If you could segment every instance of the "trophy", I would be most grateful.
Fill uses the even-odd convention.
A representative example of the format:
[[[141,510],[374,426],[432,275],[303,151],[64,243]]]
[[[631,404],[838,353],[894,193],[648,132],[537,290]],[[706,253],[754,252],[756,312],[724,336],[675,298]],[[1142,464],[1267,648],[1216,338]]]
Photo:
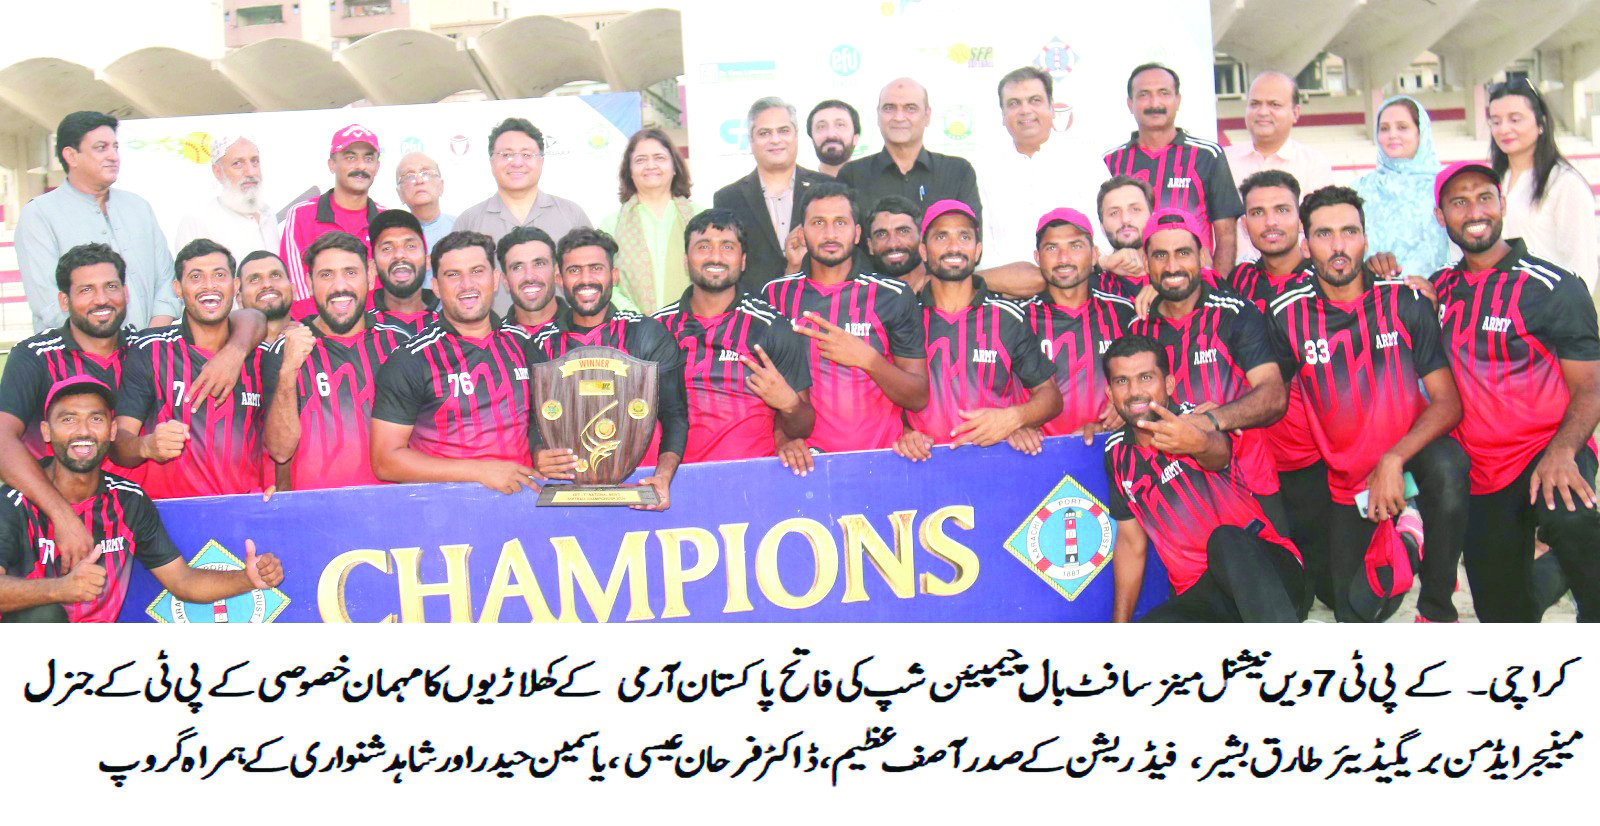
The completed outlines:
[[[577,456],[573,484],[546,483],[539,496],[537,506],[610,506],[658,504],[659,499],[653,486],[619,484],[636,469],[656,434],[657,364],[636,359],[620,349],[600,346],[585,346],[572,349],[559,359],[533,366],[531,374],[535,416],[544,447],[571,449]]]

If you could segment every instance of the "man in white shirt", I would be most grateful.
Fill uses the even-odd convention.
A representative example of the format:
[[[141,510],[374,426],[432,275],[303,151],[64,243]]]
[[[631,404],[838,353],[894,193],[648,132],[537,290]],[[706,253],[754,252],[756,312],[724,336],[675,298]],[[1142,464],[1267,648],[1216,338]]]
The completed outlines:
[[[1283,170],[1294,176],[1304,192],[1309,193],[1333,183],[1330,163],[1323,154],[1291,138],[1290,134],[1301,113],[1298,86],[1293,78],[1281,72],[1269,71],[1258,74],[1249,88],[1245,120],[1252,142],[1226,146],[1224,150],[1236,187],[1254,173],[1269,169]],[[1261,255],[1250,242],[1242,220],[1237,225],[1236,261],[1256,260]]]
[[[174,239],[173,250],[179,250],[197,238],[208,238],[227,248],[238,261],[256,250],[277,251],[279,239],[278,223],[269,206],[263,201],[261,160],[257,146],[248,138],[237,136],[222,136],[213,140],[211,148],[212,170],[221,187],[220,193],[199,205],[179,222]]]

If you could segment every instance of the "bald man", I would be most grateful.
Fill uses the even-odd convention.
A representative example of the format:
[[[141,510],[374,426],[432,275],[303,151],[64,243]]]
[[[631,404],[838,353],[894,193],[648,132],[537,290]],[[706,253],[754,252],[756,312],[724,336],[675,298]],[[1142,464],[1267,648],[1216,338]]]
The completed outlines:
[[[886,85],[880,93],[877,110],[879,128],[885,147],[877,153],[851,161],[841,168],[838,179],[854,189],[856,203],[871,205],[890,195],[902,196],[922,208],[940,200],[953,199],[970,205],[981,218],[982,206],[975,172],[971,164],[962,158],[930,152],[924,147],[924,133],[932,118],[927,90],[911,78],[899,78]]]
[[[1267,71],[1256,76],[1249,89],[1245,120],[1251,140],[1226,146],[1224,150],[1236,187],[1255,172],[1270,169],[1282,170],[1294,176],[1303,193],[1313,192],[1333,183],[1330,163],[1323,154],[1291,138],[1290,132],[1300,116],[1299,91],[1294,78],[1281,72]],[[1237,223],[1236,261],[1256,261],[1261,255],[1252,244],[1242,220]]]
[[[428,248],[432,249],[436,242],[452,231],[457,216],[443,213],[441,209],[443,178],[437,163],[428,156],[420,152],[412,152],[403,156],[397,168],[396,176],[397,190],[401,200],[422,226],[424,237]]]

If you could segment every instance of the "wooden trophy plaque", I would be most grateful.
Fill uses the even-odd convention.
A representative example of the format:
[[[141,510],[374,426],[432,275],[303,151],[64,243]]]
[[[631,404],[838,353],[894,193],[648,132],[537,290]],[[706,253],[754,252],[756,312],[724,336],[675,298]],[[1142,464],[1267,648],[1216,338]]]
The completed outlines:
[[[567,448],[577,455],[576,477],[572,484],[554,483],[543,485],[537,506],[615,506],[659,504],[655,489],[647,485],[620,485],[638,466],[656,433],[657,413],[657,364],[635,358],[618,348],[589,346],[571,349],[561,358],[532,367],[533,412],[545,448]]]

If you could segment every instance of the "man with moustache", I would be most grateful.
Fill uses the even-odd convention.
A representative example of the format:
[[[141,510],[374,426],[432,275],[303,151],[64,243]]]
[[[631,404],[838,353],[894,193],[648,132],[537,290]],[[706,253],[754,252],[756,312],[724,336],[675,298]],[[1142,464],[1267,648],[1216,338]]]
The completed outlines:
[[[1144,249],[1157,297],[1145,319],[1134,321],[1129,330],[1159,340],[1168,350],[1173,397],[1178,403],[1204,407],[1188,417],[1200,429],[1240,433],[1234,451],[1241,474],[1277,526],[1288,523],[1276,495],[1279,490],[1275,467],[1262,428],[1282,417],[1288,400],[1281,365],[1288,357],[1269,335],[1265,319],[1253,304],[1210,286],[1216,275],[1201,270],[1202,225],[1191,215],[1178,209],[1157,209],[1144,231]]]
[[[115,622],[125,601],[133,560],[137,560],[178,600],[208,604],[253,590],[272,588],[283,582],[282,566],[272,553],[257,555],[253,541],[246,540],[243,570],[218,571],[189,567],[167,535],[154,504],[135,483],[100,469],[110,447],[115,393],[103,382],[88,376],[74,376],[54,384],[46,400],[42,433],[53,455],[41,468],[56,496],[72,503],[71,523],[91,532],[94,550],[81,561],[69,563],[58,554],[55,537],[64,523],[53,520],[17,489],[0,488],[0,615],[7,621]]]
[[[929,403],[923,410],[906,412],[906,429],[894,445],[895,453],[913,461],[930,460],[934,445],[948,444],[953,448],[966,444],[988,446],[1010,439],[1021,429],[1039,427],[1061,412],[1061,395],[1054,379],[1054,366],[1046,358],[1020,306],[987,290],[975,273],[982,255],[981,224],[972,209],[959,201],[948,200],[932,203],[923,218],[921,251],[931,277],[918,295],[926,341],[930,391]]]
[[[1244,181],[1258,172],[1276,170],[1292,175],[1307,193],[1333,184],[1331,164],[1323,154],[1292,138],[1291,132],[1301,113],[1299,86],[1294,78],[1282,72],[1266,71],[1257,75],[1250,85],[1247,96],[1245,122],[1251,138],[1250,142],[1233,144],[1223,149],[1236,185],[1242,188]],[[1258,257],[1241,222],[1238,232],[1238,260],[1253,260]]]
[[[257,348],[241,367],[238,384],[222,403],[196,404],[192,388],[201,368],[221,349],[233,330],[229,315],[239,285],[233,260],[227,249],[208,239],[197,239],[178,252],[173,289],[184,301],[184,315],[179,324],[147,331],[130,342],[118,396],[117,435],[113,448],[114,461],[125,468],[145,467],[143,485],[155,499],[260,492],[273,478],[264,462],[260,438],[264,399],[271,396],[273,375],[262,373],[261,360],[265,348]]]
[[[377,312],[366,312],[369,274],[366,247],[352,235],[337,231],[318,238],[307,251],[308,265],[318,315],[290,328],[265,356],[263,371],[276,377],[262,438],[268,455],[279,465],[289,465],[289,489],[300,490],[379,484],[372,472],[369,445],[371,413],[378,371],[395,349],[412,336],[407,330],[381,321]]]
[[[772,306],[738,287],[744,260],[743,228],[731,212],[712,209],[692,217],[685,229],[686,264],[691,286],[679,300],[652,314],[675,337],[684,356],[689,425],[684,462],[731,460],[775,455],[778,443],[808,437],[814,425],[814,411],[809,401],[810,372],[806,363],[807,344]]]
[[[278,250],[280,235],[276,217],[264,200],[261,188],[262,169],[259,151],[253,141],[241,136],[219,136],[211,142],[212,171],[222,189],[218,195],[199,205],[179,222],[174,239],[174,249],[180,249],[195,239],[208,238],[221,244],[240,260],[257,251]]]
[[[808,189],[814,184],[829,181],[828,177],[797,165],[798,145],[796,114],[793,106],[776,97],[764,97],[754,102],[746,117],[746,127],[756,167],[750,174],[717,190],[713,199],[714,208],[730,210],[747,229],[746,265],[742,283],[746,291],[759,292],[771,280],[791,272],[790,255],[804,255],[804,241],[799,230],[802,207]]]
[[[275,253],[265,250],[257,250],[245,256],[239,263],[240,292],[239,297],[240,306],[261,312],[267,323],[265,339],[269,344],[276,341],[290,322],[290,299],[291,287],[285,266]]]
[[[1455,622],[1457,617],[1452,601],[1467,518],[1468,459],[1460,444],[1448,435],[1462,418],[1461,398],[1440,343],[1438,318],[1428,299],[1399,280],[1378,280],[1364,273],[1365,231],[1361,198],[1350,188],[1328,186],[1309,194],[1299,206],[1315,277],[1298,281],[1272,302],[1270,324],[1293,356],[1314,443],[1327,468],[1326,496],[1333,502],[1326,519],[1313,528],[1326,536],[1335,617],[1340,621],[1382,621],[1397,610],[1404,594],[1373,593],[1369,582],[1381,569],[1363,561],[1371,557],[1402,564],[1395,521],[1407,507],[1403,474],[1412,472],[1418,484],[1418,503],[1429,537],[1420,570],[1422,585],[1417,607],[1422,622]],[[1357,510],[1356,496],[1368,493],[1366,513]]]
[[[512,302],[512,313],[505,321],[519,326],[531,336],[551,322],[563,304],[556,294],[554,254],[555,244],[547,233],[536,227],[517,227],[500,239],[496,251],[501,273]]]
[[[850,161],[839,171],[838,180],[853,189],[860,204],[872,204],[889,195],[899,195],[922,207],[942,199],[955,199],[967,204],[981,217],[982,207],[977,177],[972,164],[963,158],[931,152],[924,145],[924,133],[932,118],[927,90],[914,79],[900,78],[890,82],[879,92],[878,120],[885,147],[878,153]]]
[[[683,356],[674,337],[660,321],[616,307],[611,300],[618,274],[615,262],[617,242],[602,231],[578,227],[561,238],[555,250],[562,290],[569,301],[534,338],[534,347],[548,360],[558,359],[573,348],[587,346],[613,347],[657,366],[656,401],[659,438],[654,448],[654,473],[641,482],[654,488],[659,502],[655,505],[633,505],[636,510],[667,510],[671,483],[685,450],[689,426]],[[578,458],[570,449],[541,450],[538,463],[541,473],[553,479],[572,479]],[[648,453],[644,461],[648,464],[653,455]]]
[[[1528,254],[1524,240],[1502,238],[1505,204],[1499,175],[1487,164],[1461,161],[1442,170],[1435,180],[1436,218],[1465,256],[1435,275],[1443,343],[1461,393],[1464,417],[1454,432],[1471,461],[1469,507],[1463,556],[1478,619],[1488,622],[1538,622],[1544,606],[1535,602],[1530,583],[1535,535],[1550,546],[1572,591],[1580,621],[1600,621],[1600,514],[1595,504],[1596,453],[1592,435],[1600,421],[1600,347],[1595,308],[1581,279],[1570,270]]]
[[[866,245],[874,273],[900,279],[915,293],[921,289],[928,277],[920,252],[921,241],[919,227],[921,211],[915,204],[899,196],[886,196],[874,206],[866,221],[867,231]]]
[[[1100,288],[1133,299],[1150,282],[1143,251],[1143,230],[1155,208],[1151,186],[1141,179],[1120,174],[1103,182],[1098,190],[1096,200],[1097,213],[1103,233],[1111,251],[1099,260],[1100,268],[1117,280],[1104,283]]]
[[[1303,622],[1310,604],[1298,550],[1274,530],[1233,459],[1239,435],[1204,429],[1178,403],[1167,347],[1147,336],[1132,333],[1116,340],[1102,357],[1109,399],[1127,425],[1107,438],[1105,449],[1108,485],[1107,510],[1118,526],[1112,557],[1115,588],[1112,618],[1117,623],[1130,621],[1142,586],[1149,544],[1153,539],[1175,594],[1142,617],[1145,622]]]
[[[818,173],[836,178],[842,166],[851,159],[860,136],[860,119],[857,110],[846,102],[834,98],[817,103],[808,116],[806,128],[819,162]]]
[[[482,233],[458,230],[445,236],[430,254],[440,301],[440,318],[412,340],[395,349],[378,373],[372,412],[370,448],[372,474],[384,482],[475,482],[508,495],[525,488],[537,490],[532,448],[536,434],[530,427],[530,366],[542,359],[532,350],[529,334],[513,325],[501,325],[491,311],[497,279],[494,242]]]
[[[424,277],[428,270],[427,247],[423,228],[416,217],[404,210],[386,210],[376,215],[371,225],[371,270],[379,288],[372,291],[370,302],[377,323],[394,325],[414,335],[438,319],[439,300],[433,292],[424,288]]]
[[[300,303],[292,315],[303,318],[315,311],[310,299],[311,291],[304,263],[305,251],[316,238],[331,231],[344,231],[370,245],[369,225],[381,209],[369,198],[369,191],[379,167],[380,151],[377,136],[360,125],[351,124],[335,133],[330,142],[328,169],[334,176],[334,187],[317,198],[305,200],[291,208],[284,222],[278,256],[288,267],[293,290],[293,300]]]

